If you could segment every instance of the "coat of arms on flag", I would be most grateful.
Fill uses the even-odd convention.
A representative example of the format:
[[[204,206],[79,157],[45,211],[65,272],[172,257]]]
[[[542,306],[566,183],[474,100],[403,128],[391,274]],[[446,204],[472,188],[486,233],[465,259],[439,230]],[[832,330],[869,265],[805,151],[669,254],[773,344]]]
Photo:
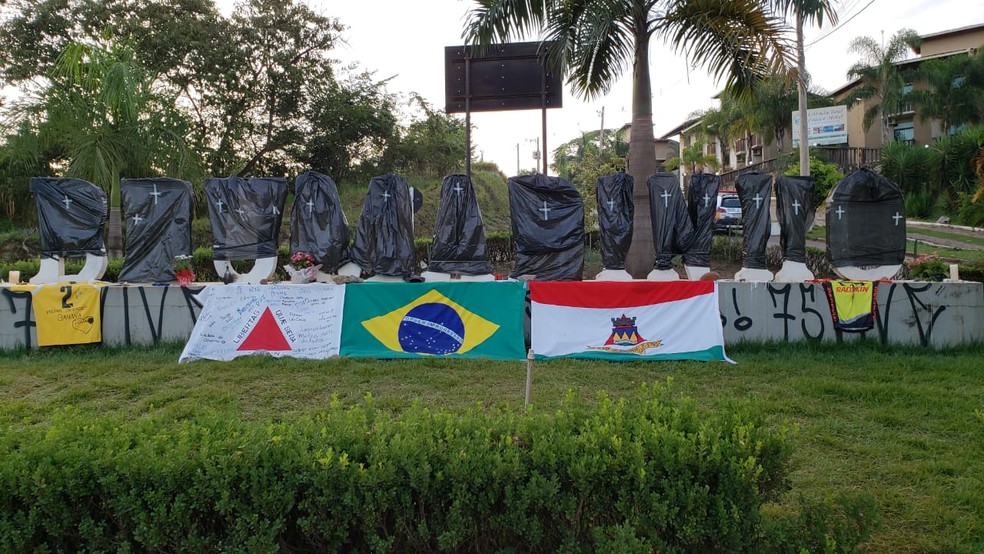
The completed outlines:
[[[638,354],[644,353],[650,349],[657,348],[661,345],[661,341],[647,341],[640,334],[636,325],[636,317],[627,317],[624,313],[618,318],[611,318],[612,326],[611,334],[603,346],[589,346],[590,349],[611,352],[630,352]]]
[[[688,281],[662,282],[635,281],[627,282],[530,282],[531,320],[531,348],[538,357],[571,357],[619,360],[664,359],[729,360],[725,354],[716,283],[708,281]]]

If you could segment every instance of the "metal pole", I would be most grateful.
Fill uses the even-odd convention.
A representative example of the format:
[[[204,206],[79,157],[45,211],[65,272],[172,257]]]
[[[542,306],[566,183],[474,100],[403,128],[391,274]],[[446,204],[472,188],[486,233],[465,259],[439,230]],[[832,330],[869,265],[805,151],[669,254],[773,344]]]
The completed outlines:
[[[532,372],[535,356],[533,350],[529,349],[527,357],[527,364],[526,383],[525,396],[524,409],[528,407],[531,401],[532,383]]]
[[[465,48],[465,101],[466,125],[466,175],[471,179],[471,144],[470,121],[470,49]]]
[[[520,166],[520,143],[516,144],[517,165],[516,176],[520,175],[521,171]]]
[[[541,72],[541,96],[542,118],[542,127],[543,147],[542,151],[543,169],[543,174],[548,176],[547,145],[547,110],[546,73],[546,69],[544,66]]]

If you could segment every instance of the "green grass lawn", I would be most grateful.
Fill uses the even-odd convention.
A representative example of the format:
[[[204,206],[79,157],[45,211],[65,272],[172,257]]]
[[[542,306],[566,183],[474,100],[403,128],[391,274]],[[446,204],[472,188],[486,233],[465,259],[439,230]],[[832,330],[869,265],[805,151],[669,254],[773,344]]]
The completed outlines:
[[[910,229],[913,233],[921,235],[959,241],[962,242],[979,246],[984,248],[984,238],[965,234],[953,233],[922,227],[915,227]]]
[[[888,349],[866,344],[838,345],[734,345],[728,352],[739,364],[679,362],[617,364],[568,360],[536,363],[533,380],[533,402],[540,410],[555,410],[568,389],[590,400],[602,389],[617,397],[630,396],[642,383],[671,380],[673,390],[710,409],[737,401],[753,403],[777,424],[785,419],[798,425],[790,494],[820,499],[841,493],[871,493],[882,511],[883,522],[867,546],[870,552],[984,552],[984,346],[942,352],[909,348]],[[178,365],[179,345],[137,349],[70,349],[27,354],[21,351],[0,353],[0,426],[45,425],[56,411],[70,405],[81,414],[114,414],[133,419],[155,414],[178,419],[214,414],[259,421],[284,420],[321,411],[334,395],[346,404],[356,404],[371,392],[377,406],[399,412],[416,400],[426,406],[457,411],[474,405],[522,407],[526,371],[524,362],[427,360],[393,361],[339,359],[314,361],[252,357],[226,363],[206,362]]]

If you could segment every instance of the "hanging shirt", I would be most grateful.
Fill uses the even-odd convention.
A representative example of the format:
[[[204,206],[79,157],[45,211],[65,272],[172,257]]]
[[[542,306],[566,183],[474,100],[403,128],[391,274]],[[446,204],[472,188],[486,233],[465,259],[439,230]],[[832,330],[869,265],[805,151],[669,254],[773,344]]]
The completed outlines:
[[[37,346],[49,346],[97,343],[101,342],[101,313],[100,290],[103,284],[91,283],[62,282],[37,286],[31,285],[12,286],[12,290],[32,292],[32,303],[37,335]]]
[[[832,319],[835,329],[848,332],[861,332],[873,329],[877,310],[877,283],[870,281],[824,281],[823,286],[830,306]]]

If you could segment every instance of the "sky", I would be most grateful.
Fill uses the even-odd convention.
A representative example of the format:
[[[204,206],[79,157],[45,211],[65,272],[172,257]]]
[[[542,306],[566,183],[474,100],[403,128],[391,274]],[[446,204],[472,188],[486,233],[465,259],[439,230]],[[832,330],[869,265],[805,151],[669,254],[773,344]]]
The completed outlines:
[[[401,95],[416,92],[438,109],[444,108],[444,47],[464,44],[461,35],[470,11],[477,5],[471,0],[302,0],[316,13],[337,18],[347,28],[333,54],[344,63],[356,62],[380,79],[392,78],[387,90]],[[834,0],[841,21],[837,27],[808,28],[805,34],[807,69],[815,83],[830,92],[847,83],[846,72],[859,57],[848,52],[849,41],[861,35],[885,41],[900,29],[910,28],[923,35],[984,23],[984,4],[977,0]],[[690,113],[716,106],[713,96],[721,89],[702,67],[689,65],[685,57],[656,42],[651,53],[653,82],[654,132],[659,138],[685,120]],[[507,175],[526,172],[538,165],[533,157],[541,131],[541,113],[538,109],[508,112],[472,113],[473,139],[476,156],[496,163]],[[587,102],[574,97],[569,88],[565,88],[562,108],[547,110],[547,150],[551,150],[585,132],[600,129],[603,107],[605,128],[618,128],[631,120],[631,67],[603,97]],[[234,0],[215,0],[220,12],[228,16],[233,11]]]

